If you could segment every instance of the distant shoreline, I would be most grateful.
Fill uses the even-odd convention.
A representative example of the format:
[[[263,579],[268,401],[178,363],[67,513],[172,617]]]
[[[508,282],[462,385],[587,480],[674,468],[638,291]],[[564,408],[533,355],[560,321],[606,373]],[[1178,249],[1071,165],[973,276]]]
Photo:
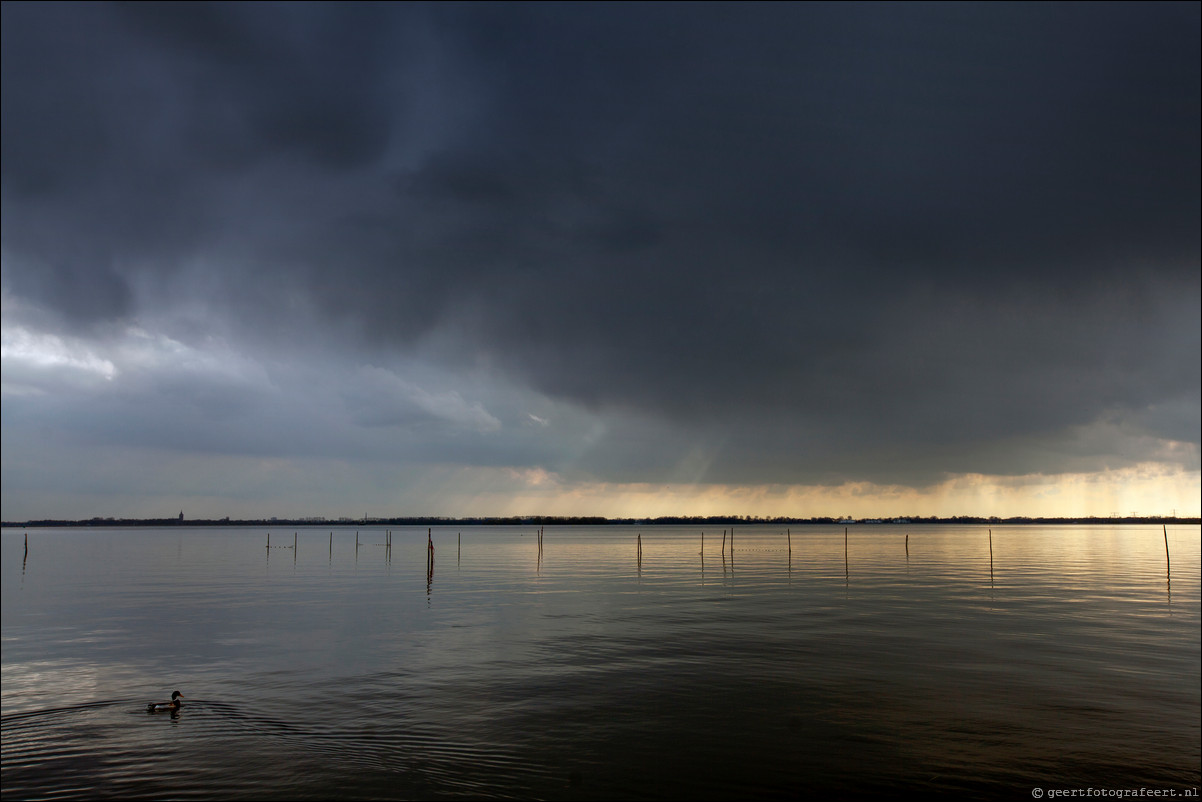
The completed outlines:
[[[271,526],[316,527],[385,526],[513,526],[699,525],[703,526],[808,525],[890,525],[975,524],[990,525],[1039,524],[1175,524],[1202,525],[1200,517],[1147,516],[1103,517],[1092,516],[1072,517],[979,517],[975,516],[874,518],[849,520],[826,517],[802,518],[734,516],[664,516],[653,518],[625,518],[545,516],[469,517],[462,518],[397,516],[355,519],[276,518],[258,519],[183,519],[178,517],[142,519],[130,518],[93,518],[81,520],[61,520],[47,519],[0,523],[5,528],[184,526],[193,527],[248,527]]]

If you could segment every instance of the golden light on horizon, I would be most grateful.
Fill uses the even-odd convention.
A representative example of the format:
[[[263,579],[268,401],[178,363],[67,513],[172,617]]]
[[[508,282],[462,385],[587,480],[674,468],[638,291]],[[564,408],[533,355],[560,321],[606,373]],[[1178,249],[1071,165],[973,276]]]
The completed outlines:
[[[501,487],[484,488],[469,498],[459,496],[460,514],[599,516],[641,518],[678,515],[699,516],[734,514],[767,517],[780,516],[801,517],[970,516],[1029,517],[1198,516],[1202,505],[1202,474],[1198,471],[1176,471],[1163,465],[1147,464],[1102,473],[1001,477],[970,474],[952,477],[927,489],[859,482],[827,486],[805,485],[735,485],[569,482],[543,470],[509,470]]]

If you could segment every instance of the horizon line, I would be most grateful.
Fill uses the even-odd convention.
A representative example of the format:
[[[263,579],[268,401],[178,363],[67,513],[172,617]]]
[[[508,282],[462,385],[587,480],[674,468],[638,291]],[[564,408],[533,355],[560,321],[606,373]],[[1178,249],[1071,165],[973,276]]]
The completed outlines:
[[[592,525],[702,525],[733,524],[758,525],[785,524],[808,525],[959,524],[1123,523],[1202,524],[1202,518],[1195,516],[1158,515],[1138,516],[977,516],[969,515],[947,516],[898,516],[861,518],[821,516],[810,517],[729,515],[694,516],[678,515],[635,518],[629,517],[538,515],[516,516],[375,516],[327,518],[321,516],[249,518],[207,518],[185,519],[181,511],[178,517],[156,518],[95,517],[83,519],[65,519],[43,518],[18,522],[0,521],[2,528],[102,526],[158,526],[171,525],[210,526],[288,525],[292,526],[409,525]]]

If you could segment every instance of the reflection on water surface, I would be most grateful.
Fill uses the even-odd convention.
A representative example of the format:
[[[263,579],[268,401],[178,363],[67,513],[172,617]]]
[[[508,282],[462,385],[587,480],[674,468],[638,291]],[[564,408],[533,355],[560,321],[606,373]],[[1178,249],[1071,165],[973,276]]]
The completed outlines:
[[[20,530],[3,533],[3,791],[4,797],[348,798],[721,798],[794,795],[810,789],[864,793],[899,789],[1029,798],[1030,788],[1196,788],[1199,783],[1199,527],[1169,528],[1170,566],[1159,527],[933,527],[863,526],[841,527],[738,527],[733,553],[718,531],[696,528],[548,528],[540,544],[535,528],[413,529],[287,529],[242,529],[31,530],[27,560]],[[146,715],[145,706],[179,688],[187,698],[179,716]]]

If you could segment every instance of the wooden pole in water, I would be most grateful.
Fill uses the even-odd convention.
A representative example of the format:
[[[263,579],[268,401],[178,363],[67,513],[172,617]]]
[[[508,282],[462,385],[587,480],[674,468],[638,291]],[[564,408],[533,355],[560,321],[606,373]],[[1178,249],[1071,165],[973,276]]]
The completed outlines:
[[[725,552],[726,540],[726,536],[727,530],[723,530],[722,553],[724,557]]]
[[[268,532],[267,535],[267,547],[269,550],[270,546],[270,532]]]
[[[1161,528],[1165,530],[1165,576],[1168,576],[1168,569],[1170,569],[1170,565],[1168,565],[1168,524],[1162,522]]]
[[[294,531],[294,543],[293,547],[295,553],[297,542],[297,533],[298,532]]]
[[[845,576],[849,575],[848,550],[848,529],[849,528],[845,527]]]
[[[908,558],[908,536],[909,538],[908,532],[905,537],[905,551]]]
[[[637,560],[640,567],[641,567],[641,557],[642,553],[641,540],[641,533],[639,533],[637,537]]]
[[[703,556],[704,552],[704,533],[702,530],[701,535],[701,550],[700,552]]]
[[[989,529],[989,544],[990,560],[990,564],[991,580],[993,576],[993,563],[992,540],[992,536],[991,529]]]
[[[461,556],[461,531],[457,538],[457,561]]]
[[[791,529],[787,529],[787,538],[788,552],[791,556]]]

